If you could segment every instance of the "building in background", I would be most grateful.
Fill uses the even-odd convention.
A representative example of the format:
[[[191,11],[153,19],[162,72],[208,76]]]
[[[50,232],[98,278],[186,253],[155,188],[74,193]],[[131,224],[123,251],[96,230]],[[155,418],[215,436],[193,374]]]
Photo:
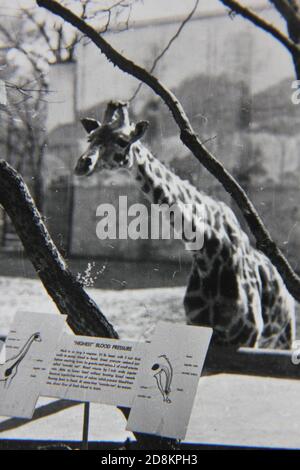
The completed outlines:
[[[300,216],[298,208],[300,199],[300,165],[298,132],[300,121],[300,108],[291,103],[293,68],[289,55],[274,39],[240,18],[221,13],[194,16],[158,64],[155,74],[174,91],[182,103],[194,127],[208,147],[237,178],[250,195],[274,237],[297,268],[300,250]],[[101,120],[106,103],[111,99],[130,100],[138,84],[135,79],[112,66],[93,44],[83,39],[78,46],[76,63],[60,64],[51,67],[48,118],[48,149],[44,169],[46,185],[46,199],[45,212],[48,226],[56,242],[70,254],[78,256],[100,256],[132,259],[152,257],[172,260],[186,254],[178,241],[113,240],[99,241],[96,235],[96,208],[100,203],[109,202],[117,204],[118,196],[126,194],[130,204],[146,200],[126,175],[116,173],[108,180],[98,174],[82,179],[73,176],[73,169],[76,161],[86,144],[85,134],[79,123],[80,117],[89,116]],[[184,178],[190,179],[197,187],[230,204],[230,198],[212,176],[203,169],[180,142],[177,129],[167,109],[148,88],[144,86],[131,104],[133,114],[140,119],[148,119],[151,125],[145,141],[157,156]],[[178,28],[182,18],[170,18],[162,21],[136,23],[129,30],[108,32],[107,40],[128,57],[148,68]],[[268,9],[267,14],[269,21],[276,20],[276,14]]]

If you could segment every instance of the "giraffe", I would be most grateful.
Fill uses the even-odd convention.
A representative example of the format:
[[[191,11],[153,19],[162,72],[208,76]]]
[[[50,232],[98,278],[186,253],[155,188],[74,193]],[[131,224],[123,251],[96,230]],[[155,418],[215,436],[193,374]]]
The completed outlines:
[[[0,382],[3,382],[5,388],[8,388],[10,384],[16,375],[18,370],[18,367],[28,352],[33,342],[41,342],[41,336],[39,332],[36,332],[31,335],[20,350],[19,350],[18,354],[6,360],[0,367]]]
[[[284,349],[291,348],[295,332],[294,302],[276,268],[264,254],[253,247],[230,207],[198,190],[187,181],[182,180],[155,157],[140,141],[148,126],[147,121],[141,121],[136,124],[130,122],[127,104],[122,102],[110,102],[105,111],[103,124],[93,119],[85,118],[80,121],[88,134],[88,148],[78,160],[75,169],[75,174],[85,176],[105,170],[127,169],[150,201],[156,204],[169,204],[184,203],[193,204],[192,221],[195,231],[199,229],[198,213],[197,208],[201,207],[204,218],[204,243],[202,248],[192,252],[192,268],[184,300],[184,306],[188,324],[213,327],[213,335],[212,339],[215,344],[237,348],[241,346]],[[183,211],[182,217],[188,217]]]

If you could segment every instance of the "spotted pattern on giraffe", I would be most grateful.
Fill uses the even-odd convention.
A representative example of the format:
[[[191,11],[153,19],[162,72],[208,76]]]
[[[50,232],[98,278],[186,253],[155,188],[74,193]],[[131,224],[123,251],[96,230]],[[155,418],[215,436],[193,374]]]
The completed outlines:
[[[183,220],[192,217],[193,228],[202,231],[203,221],[199,222],[199,208],[203,209],[204,214],[204,243],[201,249],[193,252],[193,264],[184,301],[187,320],[189,324],[213,327],[213,342],[223,345],[287,349],[291,347],[295,333],[294,302],[277,270],[266,256],[251,245],[248,236],[242,229],[232,210],[223,201],[218,201],[198,190],[187,181],[182,180],[161,162],[141,143],[140,139],[148,126],[144,121],[135,124],[130,122],[127,105],[119,102],[113,102],[108,105],[103,125],[89,123],[88,128],[92,127],[92,132],[83,124],[89,134],[89,147],[77,162],[76,173],[80,175],[86,175],[109,168],[114,171],[119,167],[128,169],[135,181],[152,203],[177,204],[181,208]],[[191,204],[193,208],[192,216],[184,210],[183,204]],[[120,146],[120,139],[129,144]]]

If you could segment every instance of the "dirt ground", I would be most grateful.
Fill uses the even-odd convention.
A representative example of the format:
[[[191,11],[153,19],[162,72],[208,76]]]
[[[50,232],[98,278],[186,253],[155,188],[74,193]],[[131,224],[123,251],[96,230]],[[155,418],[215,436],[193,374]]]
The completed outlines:
[[[300,383],[295,380],[284,380],[220,374],[216,376],[201,378],[186,438],[188,442],[216,443],[281,447],[300,447],[300,408],[298,401],[300,390]],[[176,287],[112,291],[114,290],[89,289],[89,292],[116,328],[122,338],[142,340],[148,337],[158,320],[169,320],[185,323],[182,303],[185,287]],[[81,440],[83,405],[77,405],[71,408],[46,418],[26,423],[9,430],[11,421],[6,418],[0,419],[0,438]],[[14,314],[18,310],[24,311],[55,312],[55,307],[39,282],[31,279],[0,277],[0,334],[7,334],[9,326]],[[90,440],[120,441],[133,436],[125,430],[125,420],[119,411],[113,407],[102,405],[91,405]],[[39,404],[47,403],[47,399],[41,398]]]

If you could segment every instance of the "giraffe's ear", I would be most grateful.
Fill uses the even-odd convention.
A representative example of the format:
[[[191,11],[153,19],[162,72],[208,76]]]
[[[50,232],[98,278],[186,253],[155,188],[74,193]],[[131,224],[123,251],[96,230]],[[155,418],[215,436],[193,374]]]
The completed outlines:
[[[100,122],[94,119],[90,118],[84,118],[80,120],[80,121],[87,133],[89,133],[89,134],[96,129],[101,126]]]
[[[132,143],[140,139],[145,133],[149,126],[149,122],[147,121],[139,121],[136,125],[134,130],[131,134],[130,138],[130,142]]]

